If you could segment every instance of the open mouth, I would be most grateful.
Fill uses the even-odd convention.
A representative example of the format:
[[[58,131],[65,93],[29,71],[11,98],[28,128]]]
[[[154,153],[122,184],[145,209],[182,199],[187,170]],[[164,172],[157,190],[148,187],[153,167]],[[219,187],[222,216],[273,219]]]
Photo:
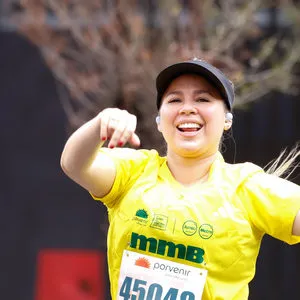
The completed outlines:
[[[200,124],[196,123],[182,123],[177,126],[177,129],[182,132],[195,132],[199,131],[202,127]]]

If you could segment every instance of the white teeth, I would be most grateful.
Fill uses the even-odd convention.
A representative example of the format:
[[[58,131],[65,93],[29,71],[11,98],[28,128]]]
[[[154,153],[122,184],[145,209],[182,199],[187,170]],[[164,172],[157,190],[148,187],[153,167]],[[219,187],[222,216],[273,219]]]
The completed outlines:
[[[196,123],[184,123],[182,124],[181,124],[177,127],[181,129],[188,128],[200,128],[200,125]]]

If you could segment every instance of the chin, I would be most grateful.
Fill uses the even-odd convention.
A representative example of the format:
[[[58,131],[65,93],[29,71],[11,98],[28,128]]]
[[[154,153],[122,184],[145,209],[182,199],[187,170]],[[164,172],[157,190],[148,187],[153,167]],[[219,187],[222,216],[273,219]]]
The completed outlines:
[[[216,153],[218,150],[218,148],[214,147],[206,147],[208,146],[202,143],[184,142],[186,143],[178,143],[176,146],[177,150],[177,154],[183,157],[192,158],[203,156],[206,156],[210,154]]]
[[[202,147],[198,145],[178,145],[177,150],[178,148],[177,152],[179,155],[187,157],[194,157],[200,155],[203,151],[203,147]]]

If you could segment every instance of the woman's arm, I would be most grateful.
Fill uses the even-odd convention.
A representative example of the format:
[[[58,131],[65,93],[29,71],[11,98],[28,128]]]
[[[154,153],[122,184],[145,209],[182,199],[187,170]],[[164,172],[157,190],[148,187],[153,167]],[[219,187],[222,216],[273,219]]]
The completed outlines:
[[[94,118],[82,126],[72,134],[66,143],[61,156],[61,166],[64,172],[73,180],[97,197],[104,197],[110,190],[114,182],[116,173],[114,162],[107,156],[98,151],[105,141],[109,139],[108,147],[113,148],[117,146],[122,146],[128,141],[134,146],[139,146],[140,142],[138,136],[134,133],[136,128],[136,117],[126,111],[115,108],[109,108],[104,110]]]
[[[300,236],[300,210],[299,210],[295,218],[295,220],[293,226],[292,234],[298,236]]]

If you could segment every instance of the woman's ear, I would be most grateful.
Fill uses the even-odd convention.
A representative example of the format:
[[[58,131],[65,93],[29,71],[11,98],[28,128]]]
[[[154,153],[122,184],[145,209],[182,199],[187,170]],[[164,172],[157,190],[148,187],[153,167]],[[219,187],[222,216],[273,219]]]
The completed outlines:
[[[160,116],[158,115],[155,119],[157,125],[158,131],[162,131],[160,129]]]
[[[224,129],[225,131],[229,130],[232,126],[233,120],[233,116],[231,112],[227,112],[225,116],[225,122]]]

